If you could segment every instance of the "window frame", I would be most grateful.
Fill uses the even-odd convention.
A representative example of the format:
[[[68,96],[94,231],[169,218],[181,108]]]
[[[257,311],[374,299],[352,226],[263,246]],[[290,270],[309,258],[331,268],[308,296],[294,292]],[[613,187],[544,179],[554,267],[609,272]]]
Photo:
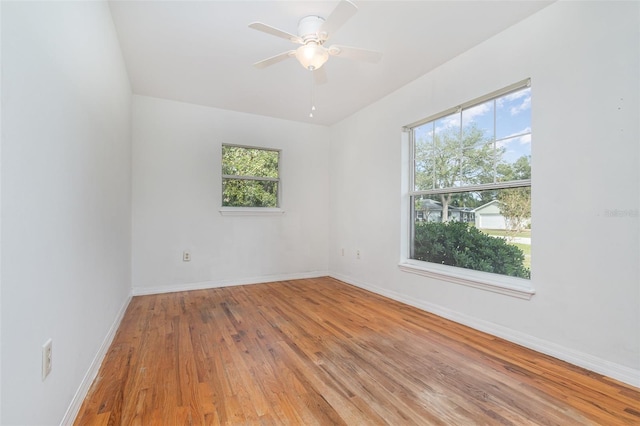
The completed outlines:
[[[266,147],[223,143],[221,145],[221,156],[220,160],[221,172],[221,191],[220,200],[221,206],[219,210],[220,214],[224,216],[253,216],[257,215],[266,216],[280,215],[284,213],[282,207],[282,180],[281,175],[282,153],[282,149]],[[278,177],[274,178],[262,176],[240,175],[229,175],[223,173],[224,167],[223,163],[224,159],[223,151],[225,147],[244,148],[242,149],[276,152],[278,156],[277,167]],[[224,183],[225,179],[242,180],[260,182],[276,182],[277,186],[276,195],[276,207],[247,206],[223,206],[224,188]]]
[[[465,110],[530,86],[532,81],[528,78],[470,101],[407,125],[402,128],[403,152],[402,158],[404,175],[403,180],[404,194],[402,198],[402,216],[403,240],[401,244],[401,259],[398,267],[402,271],[494,292],[528,300],[535,294],[531,278],[527,279],[446,265],[412,259],[413,254],[414,224],[415,219],[412,205],[415,196],[463,193],[513,188],[532,187],[531,179],[516,180],[501,182],[487,183],[417,191],[415,187],[415,128],[455,113],[460,113]],[[500,140],[495,133],[493,137],[494,142]]]

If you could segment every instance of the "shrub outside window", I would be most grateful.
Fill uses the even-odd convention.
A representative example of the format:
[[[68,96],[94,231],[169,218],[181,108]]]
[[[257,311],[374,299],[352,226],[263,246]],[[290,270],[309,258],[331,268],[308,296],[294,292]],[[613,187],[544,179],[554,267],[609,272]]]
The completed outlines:
[[[528,80],[429,118],[410,126],[410,244],[409,255],[411,259],[515,277],[529,279],[531,274],[531,90]]]
[[[222,207],[242,207],[275,208],[279,207],[279,189],[280,185],[279,170],[280,151],[272,149],[227,145],[222,144]]]

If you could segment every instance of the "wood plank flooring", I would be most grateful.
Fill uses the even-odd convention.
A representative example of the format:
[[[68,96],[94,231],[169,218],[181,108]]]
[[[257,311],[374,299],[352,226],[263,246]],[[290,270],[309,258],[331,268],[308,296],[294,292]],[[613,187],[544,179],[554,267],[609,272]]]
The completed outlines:
[[[156,295],[134,297],[76,420],[75,425],[401,425],[609,425],[640,424],[640,390],[333,279],[321,278]]]

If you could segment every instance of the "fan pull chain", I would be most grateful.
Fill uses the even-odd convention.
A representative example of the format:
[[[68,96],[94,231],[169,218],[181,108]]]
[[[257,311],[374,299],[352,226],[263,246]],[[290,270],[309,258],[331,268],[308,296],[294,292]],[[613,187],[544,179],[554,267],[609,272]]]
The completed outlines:
[[[311,93],[310,98],[311,104],[309,116],[311,118],[313,118],[313,112],[316,110],[314,98],[315,98],[315,81],[313,73],[315,71],[311,71],[310,73],[311,77]]]

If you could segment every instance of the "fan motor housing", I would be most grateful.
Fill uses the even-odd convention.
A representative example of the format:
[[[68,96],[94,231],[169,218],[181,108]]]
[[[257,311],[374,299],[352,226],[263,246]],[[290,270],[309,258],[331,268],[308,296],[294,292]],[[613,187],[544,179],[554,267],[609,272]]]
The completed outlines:
[[[314,15],[310,15],[303,18],[299,21],[298,26],[298,36],[302,38],[305,43],[310,40],[314,40],[321,43],[326,39],[326,33],[323,37],[319,32],[322,25],[325,21],[325,19],[319,16]]]

